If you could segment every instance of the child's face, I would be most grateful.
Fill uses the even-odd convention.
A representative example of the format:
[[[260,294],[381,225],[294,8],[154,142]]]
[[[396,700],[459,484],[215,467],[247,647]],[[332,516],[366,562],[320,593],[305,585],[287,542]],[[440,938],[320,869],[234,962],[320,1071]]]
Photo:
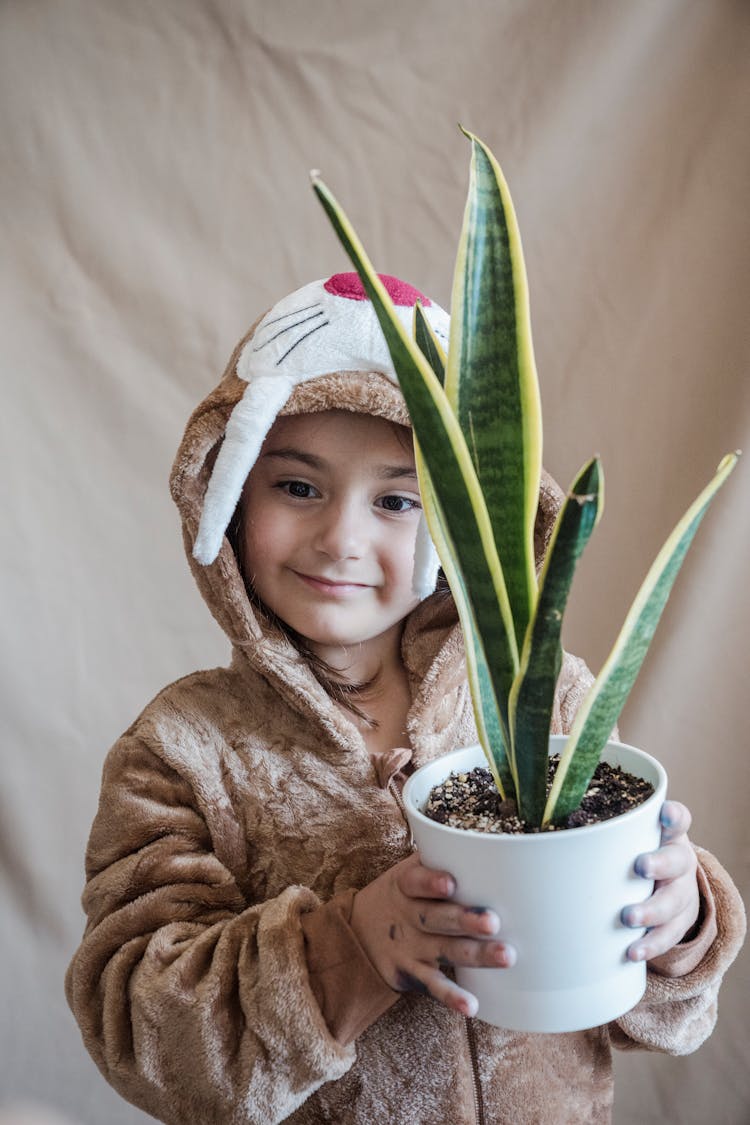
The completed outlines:
[[[263,603],[318,650],[367,642],[396,630],[418,601],[411,589],[416,533],[421,509],[410,433],[379,418],[341,410],[278,418],[270,432],[243,491],[243,563],[246,576]]]

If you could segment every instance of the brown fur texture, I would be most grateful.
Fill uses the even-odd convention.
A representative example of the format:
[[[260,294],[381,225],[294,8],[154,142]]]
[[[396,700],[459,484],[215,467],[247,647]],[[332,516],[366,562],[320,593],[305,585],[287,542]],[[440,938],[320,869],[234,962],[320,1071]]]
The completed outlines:
[[[100,803],[86,855],[86,933],[66,976],[66,993],[90,1053],[109,1082],[127,1099],[169,1125],[350,1122],[360,1125],[469,1125],[477,1119],[466,1021],[427,997],[408,993],[376,1003],[383,982],[360,975],[351,1004],[364,1004],[371,986],[374,1013],[353,1042],[339,1041],[326,1023],[311,983],[314,966],[325,954],[304,931],[303,916],[325,908],[334,895],[361,887],[410,852],[409,834],[401,813],[353,723],[331,701],[290,643],[255,616],[230,547],[226,539],[216,562],[205,568],[190,561],[201,592],[234,646],[231,667],[194,673],[164,689],[111,749],[104,767]],[[745,925],[739,896],[716,861],[701,852],[706,917],[716,920],[682,951],[678,976],[670,975],[669,957],[651,975],[645,1000],[614,1025],[572,1035],[520,1035],[472,1021],[486,1121],[516,1125],[608,1122],[612,1098],[610,1044],[683,1053],[695,1049],[714,1027],[717,989],[742,940]],[[408,725],[415,766],[476,739],[455,609],[451,600],[436,594],[416,609],[405,626],[403,650],[414,697]],[[243,385],[233,372],[238,348],[222,383],[192,415],[175,463],[171,489],[181,512],[189,558],[211,461]],[[582,662],[567,656],[558,690],[554,729],[567,730],[590,678]],[[347,408],[392,413],[397,404],[379,376],[347,377]],[[536,538],[541,557],[561,494],[545,477]],[[342,404],[341,384],[333,381],[336,398],[307,399],[304,410]]]

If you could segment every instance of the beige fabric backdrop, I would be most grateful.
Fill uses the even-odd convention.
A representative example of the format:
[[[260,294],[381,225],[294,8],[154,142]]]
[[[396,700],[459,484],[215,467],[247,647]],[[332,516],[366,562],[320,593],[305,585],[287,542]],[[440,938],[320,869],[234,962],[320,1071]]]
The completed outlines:
[[[45,1103],[83,1125],[124,1125],[147,1119],[111,1093],[85,1054],[62,994],[63,971],[81,932],[82,859],[106,748],[163,684],[195,668],[225,661],[228,650],[191,583],[165,481],[187,413],[214,381],[239,337],[260,310],[293,287],[347,266],[307,185],[307,169],[320,166],[359,226],[379,268],[405,277],[446,304],[467,179],[469,148],[454,124],[460,120],[492,144],[509,178],[524,233],[546,422],[546,464],[564,483],[592,451],[603,454],[609,506],[578,581],[566,645],[599,666],[635,588],[664,535],[728,448],[748,447],[748,145],[750,6],[739,0],[498,0],[494,3],[304,0],[5,0],[0,9],[0,108],[3,143],[0,231],[3,286],[2,531],[3,599],[1,863],[2,909],[0,1107],[20,1098]],[[671,792],[694,809],[694,835],[717,853],[747,890],[747,592],[749,465],[744,463],[712,509],[670,604],[662,632],[622,722],[623,736],[662,756],[671,774]],[[698,1055],[679,1060],[638,1054],[619,1060],[615,1122],[739,1125],[750,1120],[747,954],[726,980],[717,1032]]]

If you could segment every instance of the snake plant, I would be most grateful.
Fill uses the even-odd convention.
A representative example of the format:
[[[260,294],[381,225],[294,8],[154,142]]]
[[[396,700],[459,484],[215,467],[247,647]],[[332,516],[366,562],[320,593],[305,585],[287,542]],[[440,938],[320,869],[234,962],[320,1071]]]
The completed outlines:
[[[378,315],[413,424],[420,489],[428,524],[458,609],[465,640],[468,674],[479,737],[501,796],[515,798],[519,815],[532,825],[560,824],[578,807],[640,669],[682,561],[709,504],[734,467],[738,454],[725,455],[715,474],[672,531],[647,574],[611,652],[578,712],[548,793],[548,742],[556,683],[562,662],[561,625],[575,567],[603,508],[603,473],[597,457],[585,464],[572,483],[555,525],[542,569],[536,576],[533,535],[541,473],[542,431],[540,397],[531,336],[527,280],[518,227],[507,184],[491,151],[476,137],[466,132],[472,148],[470,182],[453,283],[450,342],[447,357],[417,304],[412,336],[406,331],[348,218],[317,172],[312,174],[313,186]]]

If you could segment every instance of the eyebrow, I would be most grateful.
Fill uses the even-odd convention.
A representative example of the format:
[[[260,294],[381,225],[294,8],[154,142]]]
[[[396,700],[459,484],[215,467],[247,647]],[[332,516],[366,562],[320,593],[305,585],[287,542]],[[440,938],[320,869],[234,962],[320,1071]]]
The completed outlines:
[[[262,457],[289,461],[294,460],[318,471],[325,471],[328,467],[328,463],[323,459],[306,451],[290,447],[268,450]],[[408,465],[383,465],[377,467],[376,475],[379,479],[388,480],[403,478],[417,479],[417,474],[414,466]]]

